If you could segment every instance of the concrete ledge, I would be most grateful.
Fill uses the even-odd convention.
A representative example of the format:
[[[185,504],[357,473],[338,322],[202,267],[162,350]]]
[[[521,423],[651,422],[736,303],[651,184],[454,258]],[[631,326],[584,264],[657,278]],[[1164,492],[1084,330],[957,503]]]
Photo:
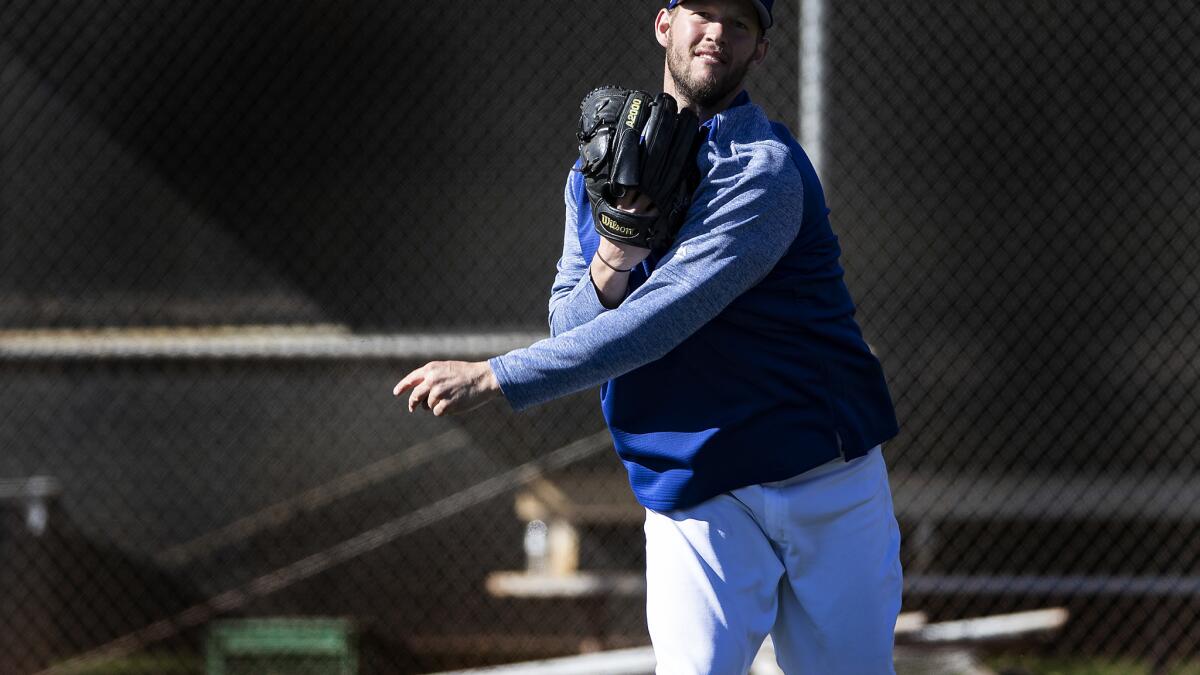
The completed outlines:
[[[498,597],[533,598],[580,598],[600,596],[636,596],[645,594],[645,578],[640,574],[617,572],[578,572],[567,575],[537,574],[513,571],[491,573],[486,580],[487,591],[492,595]]]

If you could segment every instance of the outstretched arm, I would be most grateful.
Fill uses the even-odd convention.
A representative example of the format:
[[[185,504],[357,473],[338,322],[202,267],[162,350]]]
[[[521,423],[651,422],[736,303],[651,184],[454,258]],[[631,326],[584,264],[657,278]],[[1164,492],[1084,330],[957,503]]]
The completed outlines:
[[[501,389],[489,362],[436,361],[428,363],[405,376],[393,389],[393,394],[398,397],[410,392],[407,406],[410,413],[420,408],[431,410],[437,416],[469,411],[500,395]],[[621,273],[608,267],[632,268],[648,256],[648,250],[601,240],[600,254],[604,259],[594,258],[585,277],[590,288],[585,290],[592,304],[599,302],[605,307],[616,307],[626,295],[629,273]],[[568,202],[568,224],[563,257],[560,261],[558,279],[572,274],[564,266],[579,264],[573,259],[580,258],[577,233],[573,231]],[[634,213],[648,212],[653,208],[648,199],[632,192],[618,205]],[[588,309],[573,313],[577,318],[589,316]],[[553,327],[555,303],[552,298],[551,313]],[[561,294],[558,298],[565,304],[570,301]],[[573,257],[570,244],[571,240],[575,241]]]
[[[409,374],[394,389],[396,395],[412,389],[409,409],[427,405],[437,414],[471,409],[502,392],[514,409],[522,409],[599,384],[661,357],[721,312],[732,301],[767,275],[793,242],[802,220],[803,196],[799,176],[784,146],[768,143],[753,153],[745,152],[716,160],[674,247],[662,259],[649,279],[614,309],[602,312],[591,320],[535,344],[483,362],[433,362]]]

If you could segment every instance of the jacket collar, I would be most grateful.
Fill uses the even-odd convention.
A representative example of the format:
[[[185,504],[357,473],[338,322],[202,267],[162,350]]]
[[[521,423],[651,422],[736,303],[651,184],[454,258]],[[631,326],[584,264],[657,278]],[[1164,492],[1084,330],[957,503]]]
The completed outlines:
[[[731,111],[737,108],[749,105],[752,102],[749,95],[744,88],[733,100],[727,108],[718,113],[708,120],[701,124],[701,128],[707,130],[707,136],[710,140],[720,125],[720,120],[724,117]]]

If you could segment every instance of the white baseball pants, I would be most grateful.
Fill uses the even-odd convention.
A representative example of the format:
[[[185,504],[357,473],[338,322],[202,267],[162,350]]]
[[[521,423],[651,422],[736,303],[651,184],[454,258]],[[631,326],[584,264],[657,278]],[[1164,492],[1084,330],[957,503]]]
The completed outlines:
[[[863,457],[848,462],[838,459],[786,481],[745,487],[718,496],[692,508],[666,512],[648,511],[645,525],[647,560],[647,614],[659,675],[733,675],[746,673],[767,633],[772,636],[779,665],[787,675],[877,675],[894,673],[892,654],[895,622],[901,606],[902,574],[899,559],[900,538],[881,450],[877,447]]]

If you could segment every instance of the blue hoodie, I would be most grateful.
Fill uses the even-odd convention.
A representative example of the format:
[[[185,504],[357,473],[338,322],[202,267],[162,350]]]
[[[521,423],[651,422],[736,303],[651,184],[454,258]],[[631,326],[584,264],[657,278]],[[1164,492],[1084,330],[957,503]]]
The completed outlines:
[[[835,458],[853,459],[897,434],[898,427],[882,369],[861,335],[839,261],[840,247],[830,227],[822,189],[810,161],[783,124],[773,123],[742,93],[731,107],[706,122],[707,138],[698,155],[702,178],[687,218],[673,246],[660,257],[654,255],[630,275],[630,290],[618,308],[606,309],[600,303],[587,269],[599,243],[579,173],[573,171],[567,180],[564,246],[550,300],[551,338],[489,360],[507,400],[517,411],[601,383],[602,409],[636,497],[643,506],[661,511],[688,507],[724,492],[748,485],[789,478]]]

